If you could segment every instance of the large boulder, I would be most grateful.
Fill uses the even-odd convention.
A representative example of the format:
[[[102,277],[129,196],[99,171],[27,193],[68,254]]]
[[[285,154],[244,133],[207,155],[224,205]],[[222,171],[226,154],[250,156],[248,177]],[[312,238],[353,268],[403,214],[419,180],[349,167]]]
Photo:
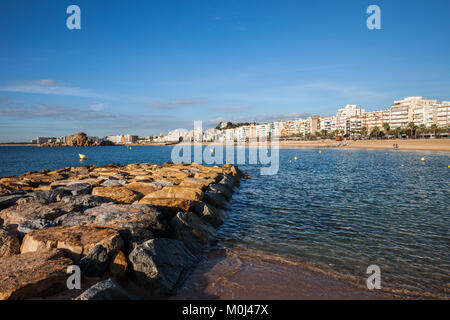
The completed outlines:
[[[0,196],[0,210],[2,210],[11,206],[15,204],[17,200],[18,200],[24,197],[24,195],[16,194],[10,194],[12,195],[8,195]]]
[[[197,201],[201,201],[203,196],[203,191],[198,188],[194,188],[178,186],[169,186],[162,189],[158,191],[148,194],[145,198],[150,199],[179,199]]]
[[[62,198],[66,191],[62,189],[55,189],[53,190],[40,190],[34,191],[30,193],[27,193],[25,198],[21,199],[18,203],[37,202],[43,204],[47,204],[58,201]]]
[[[120,203],[130,204],[142,198],[137,194],[129,189],[123,186],[113,186],[111,187],[97,187],[92,190],[92,195],[106,197],[114,200]]]
[[[69,214],[61,221],[62,225],[71,226],[79,225],[88,226],[99,226],[112,228],[118,230],[125,241],[128,249],[130,248],[131,244],[135,242],[139,243],[157,236],[167,236],[170,232],[169,223],[165,220],[162,214],[154,206],[139,204],[128,205],[118,204],[103,204],[103,205],[85,210],[83,213]]]
[[[194,209],[198,202],[198,201],[179,199],[168,198],[162,199],[155,199],[145,197],[139,201],[139,204],[150,204],[154,206],[160,210],[165,216],[169,218],[169,220],[179,212],[182,211],[189,211]]]
[[[174,238],[182,241],[191,252],[196,254],[200,252],[205,245],[213,238],[215,231],[213,227],[200,218],[195,214],[191,212],[179,212],[171,221],[171,225],[174,230]]]
[[[109,265],[109,273],[113,276],[117,278],[121,278],[125,276],[128,268],[128,262],[126,257],[122,251],[119,251],[111,260],[110,264]]]
[[[122,239],[117,231],[109,228],[105,228],[85,226],[76,226],[72,227],[66,226],[53,227],[36,230],[29,233],[24,237],[21,248],[21,253],[40,251],[51,248],[58,248],[63,249],[66,254],[74,261],[78,261],[84,256],[88,254],[93,247],[99,244],[106,248],[108,252],[111,256],[115,255],[123,246]]]
[[[54,221],[38,218],[39,219],[30,220],[23,222],[22,223],[18,225],[17,230],[21,237],[23,237],[28,233],[39,229],[56,226],[58,224]]]
[[[109,177],[110,178],[103,182],[101,184],[102,188],[103,187],[124,186],[125,185],[127,181],[123,179],[119,179],[121,180],[115,178]]]
[[[0,257],[10,256],[21,253],[20,252],[20,242],[18,238],[12,234],[5,230],[1,229],[0,230]]]
[[[210,184],[208,190],[217,193],[221,195],[228,201],[232,198],[232,194],[233,194],[228,187],[222,184]]]
[[[175,293],[177,288],[182,284],[192,271],[192,269],[198,261],[191,253],[182,242],[174,239],[159,238],[150,240],[136,247],[131,253],[129,257],[132,269],[132,274],[139,284],[151,290],[154,295],[170,295]]]
[[[126,184],[125,187],[139,194],[144,197],[145,196],[158,190],[159,189],[156,185],[152,183],[138,182],[131,182],[133,183]]]
[[[62,202],[57,202],[46,204],[45,204],[35,200],[28,202],[17,204],[4,210],[0,211],[0,217],[3,221],[4,226],[12,225],[16,227],[22,223],[31,220],[40,219],[53,220],[60,216],[69,212],[78,211],[76,210],[80,209],[72,204],[66,204]]]
[[[83,275],[87,277],[100,277],[104,274],[108,267],[110,259],[108,255],[107,249],[100,244],[98,244],[91,249],[88,254],[81,259],[78,264],[81,270]]]
[[[223,224],[226,220],[228,217],[227,213],[223,210],[221,209],[205,203],[203,202],[199,202],[196,207],[195,211],[199,217],[200,216],[202,220],[209,224],[215,228],[217,228]]]
[[[208,191],[204,193],[204,202],[205,202],[219,208],[223,209],[227,209],[229,205],[226,199],[221,195],[217,193],[209,191]]]
[[[132,295],[125,291],[114,278],[110,278],[103,281],[97,283],[92,286],[85,291],[79,296],[74,300],[128,300],[133,299]]]
[[[221,180],[220,179],[219,184],[226,186],[232,193],[234,191],[234,187],[236,182],[232,177],[226,174],[225,174]]]
[[[183,187],[201,189],[199,190],[205,191],[208,186],[215,181],[212,179],[205,179],[193,178],[189,178],[181,182],[179,186]]]
[[[61,203],[74,206],[74,207],[78,207],[79,210],[75,210],[77,211],[81,211],[84,209],[99,206],[105,203],[114,203],[114,200],[110,199],[110,198],[92,195],[82,195],[80,196],[66,196],[61,199]]]
[[[37,252],[30,252],[18,255],[4,257],[0,257],[0,300],[13,299],[27,299],[37,297],[46,297],[67,289],[66,282],[68,276],[67,269],[73,262],[69,259],[65,258],[63,253],[59,250],[54,249]]]
[[[240,180],[244,175],[244,173],[237,167],[236,166],[232,166],[231,169],[231,174],[235,180],[237,184],[238,184]]]
[[[71,184],[61,188],[65,193],[69,193],[73,195],[74,196],[86,195],[91,193],[92,189],[92,188],[91,184],[87,183],[73,183]]]

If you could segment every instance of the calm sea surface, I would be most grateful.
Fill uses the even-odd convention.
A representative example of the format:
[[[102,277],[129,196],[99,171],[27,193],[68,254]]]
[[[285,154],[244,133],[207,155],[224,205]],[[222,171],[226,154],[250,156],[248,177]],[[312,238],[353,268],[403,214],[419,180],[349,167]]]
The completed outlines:
[[[311,263],[343,275],[365,278],[367,266],[375,264],[381,268],[382,286],[393,290],[401,290],[449,297],[450,293],[450,167],[450,154],[443,152],[422,152],[323,149],[321,154],[318,149],[280,149],[280,168],[278,174],[271,176],[260,176],[259,165],[240,165],[252,178],[242,182],[238,192],[233,196],[228,221],[219,229],[218,240],[221,246],[229,247],[240,246],[262,250],[307,263]],[[145,162],[163,163],[170,160],[172,147],[136,146],[132,149],[121,147],[60,148],[14,147],[0,147],[0,176],[18,175],[26,172],[80,165],[77,153],[84,153],[88,159],[83,164],[105,165],[113,162],[123,164]],[[423,156],[427,161],[421,162]]]

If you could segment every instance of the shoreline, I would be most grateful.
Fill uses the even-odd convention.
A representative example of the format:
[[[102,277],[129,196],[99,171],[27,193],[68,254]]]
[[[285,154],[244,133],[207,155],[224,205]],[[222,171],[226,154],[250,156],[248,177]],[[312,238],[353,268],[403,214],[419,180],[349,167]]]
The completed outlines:
[[[187,300],[191,299],[206,300],[216,299],[259,300],[396,300],[432,299],[447,300],[448,296],[424,292],[417,292],[404,289],[395,289],[383,287],[379,290],[367,290],[365,278],[342,274],[310,262],[302,262],[293,258],[287,258],[272,252],[268,252],[239,246],[229,248],[213,248],[203,256],[202,260],[175,296],[169,298],[173,300]]]
[[[279,149],[305,149],[309,148],[313,149],[324,148],[349,149],[383,150],[410,151],[437,151],[450,152],[450,139],[442,138],[444,139],[401,139],[379,140],[346,140],[339,142],[332,140],[297,141],[279,141]],[[184,146],[188,145],[217,146],[226,146],[226,144],[215,142],[204,142],[195,144],[188,142],[182,142],[177,144],[142,144],[114,145],[120,147],[155,146]],[[39,147],[38,145],[28,144],[0,144],[0,147],[13,146]],[[259,146],[256,144],[244,143],[246,147]],[[235,143],[229,145],[240,146],[244,146],[244,144]],[[398,144],[398,149],[393,149],[393,144]],[[268,142],[268,146],[270,146],[270,142]]]

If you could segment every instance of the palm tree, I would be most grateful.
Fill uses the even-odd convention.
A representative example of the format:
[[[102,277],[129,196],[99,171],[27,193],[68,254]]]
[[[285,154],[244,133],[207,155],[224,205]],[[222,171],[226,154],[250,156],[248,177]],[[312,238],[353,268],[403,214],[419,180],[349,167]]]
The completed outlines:
[[[386,123],[386,122],[382,124],[384,131],[387,137],[389,135],[390,127],[389,123]]]
[[[425,132],[426,134],[427,129],[425,125],[423,124],[421,124],[418,129],[418,130],[421,134],[423,139]]]
[[[380,128],[379,130],[378,126],[374,126],[376,127],[372,128],[371,135],[375,137],[376,138],[377,138],[380,132]]]
[[[433,123],[430,127],[430,129],[433,133],[433,136],[436,137],[436,132],[438,128],[437,124]]]
[[[416,128],[416,124],[415,126],[414,122],[410,122],[410,124],[409,122],[407,126],[410,130],[410,134],[411,138],[413,136],[413,132]]]
[[[367,126],[366,128],[365,126],[361,128],[360,132],[362,136],[366,136],[367,134],[367,130],[368,132]]]

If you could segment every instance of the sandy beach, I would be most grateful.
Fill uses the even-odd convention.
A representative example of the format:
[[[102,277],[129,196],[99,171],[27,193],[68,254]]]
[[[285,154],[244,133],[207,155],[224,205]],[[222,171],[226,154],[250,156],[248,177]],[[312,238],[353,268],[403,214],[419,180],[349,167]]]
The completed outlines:
[[[392,140],[355,140],[357,141],[348,140],[341,142],[339,148],[343,148],[350,149],[348,148],[365,149],[393,149],[393,144],[398,144],[398,150],[412,150],[435,151],[450,151],[450,139],[394,139]],[[280,148],[319,148],[332,147],[338,143],[336,141],[328,140],[324,140],[320,141],[280,141]]]
[[[331,148],[354,149],[393,149],[393,144],[398,144],[398,150],[436,151],[443,151],[450,152],[450,139],[391,139],[389,140],[346,140],[339,142],[332,140],[297,141],[279,141],[279,148]],[[207,142],[201,144],[204,145],[213,146],[224,144],[218,143],[205,143]],[[189,145],[192,143],[181,143],[177,145]],[[246,143],[245,146],[252,146],[253,144]],[[236,145],[243,145],[241,144],[233,143]]]

